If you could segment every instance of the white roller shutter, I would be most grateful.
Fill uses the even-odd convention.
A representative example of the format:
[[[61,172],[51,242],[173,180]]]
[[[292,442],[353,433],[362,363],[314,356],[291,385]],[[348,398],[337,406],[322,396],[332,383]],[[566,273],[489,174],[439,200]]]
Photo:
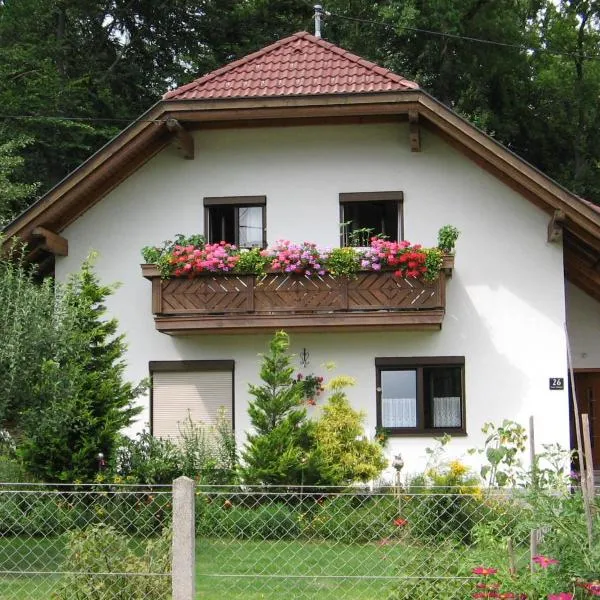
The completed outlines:
[[[233,399],[233,372],[222,371],[162,371],[154,372],[152,378],[152,408],[153,436],[158,437],[175,439],[179,437],[179,424],[185,421],[189,415],[194,422],[200,422],[213,425],[217,422],[217,417],[222,407],[225,409],[227,418],[231,419]]]

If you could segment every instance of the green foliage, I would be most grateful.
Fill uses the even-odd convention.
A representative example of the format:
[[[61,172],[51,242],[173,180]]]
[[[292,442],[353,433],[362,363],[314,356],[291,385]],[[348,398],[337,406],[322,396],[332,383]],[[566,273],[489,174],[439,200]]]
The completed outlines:
[[[250,507],[231,505],[227,499],[218,496],[215,498],[199,497],[196,504],[196,527],[197,535],[220,538],[251,539],[263,540],[294,539],[300,537],[302,530],[302,523],[298,516],[298,511],[294,508],[281,503],[272,503]]]
[[[3,494],[0,498],[0,534],[5,538],[16,536],[41,537],[59,535],[74,529],[81,529],[94,524],[110,525],[120,532],[138,536],[150,536],[161,530],[169,517],[171,510],[171,498],[166,494],[141,493],[137,491],[129,493],[122,489],[119,494],[113,494],[106,488],[101,490],[95,489],[93,494],[83,494],[78,489],[75,494],[68,491],[40,489],[40,493],[36,495],[36,487],[32,484],[26,488],[26,493]]]
[[[198,483],[208,485],[229,485],[237,482],[237,450],[235,437],[232,429],[230,420],[222,410],[218,416],[216,426],[208,426],[194,422],[188,417],[180,427],[179,451],[181,458],[181,474],[195,479]]]
[[[485,456],[487,463],[482,466],[480,474],[490,487],[497,486],[516,485],[523,474],[519,454],[524,452],[527,439],[526,431],[524,427],[514,421],[504,420],[501,425],[497,426],[492,423],[485,423],[481,430],[486,436],[484,448],[474,451]]]
[[[262,385],[249,385],[249,391],[254,398],[249,404],[248,411],[254,432],[247,435],[247,443],[242,455],[244,464],[243,473],[245,482],[255,484],[300,484],[303,480],[303,471],[309,449],[313,425],[306,420],[306,410],[302,407],[303,391],[302,385],[293,376],[294,370],[289,353],[289,336],[284,332],[277,332],[270,342],[268,353],[263,356],[260,372]]]
[[[269,263],[269,259],[261,255],[261,248],[253,248],[248,250],[244,249],[240,251],[238,263],[237,261],[234,271],[237,273],[249,275],[259,275],[264,273]]]
[[[124,436],[120,439],[115,456],[111,461],[111,470],[116,482],[126,481],[131,483],[150,484],[169,484],[181,474],[181,458],[179,449],[174,442],[153,436],[149,431],[145,430],[132,439]]]
[[[326,262],[326,269],[335,277],[345,276],[351,278],[355,277],[360,268],[360,260],[358,255],[353,248],[336,248],[332,249]]]
[[[67,572],[53,596],[53,600],[86,600],[92,598],[99,600],[162,600],[170,596],[171,578],[165,575],[170,572],[170,552],[171,542],[170,535],[166,530],[159,539],[147,541],[138,551],[128,545],[128,538],[121,536],[113,526],[95,525],[85,530],[70,533],[67,548],[67,556],[62,570]],[[140,576],[118,575],[101,575],[105,573],[134,573]],[[153,577],[148,575],[153,573],[162,574]]]
[[[406,579],[388,596],[388,600],[430,600],[434,599],[456,600],[460,600],[471,597],[471,582],[458,576],[454,577],[424,577],[417,574],[417,576]],[[427,570],[429,573],[432,568],[431,563],[428,563]]]
[[[337,377],[327,385],[331,393],[314,428],[314,447],[310,456],[310,469],[315,471],[315,477],[317,485],[348,485],[358,481],[365,482],[378,477],[387,465],[381,446],[377,443],[368,440],[364,434],[364,425],[365,413],[352,409],[345,392],[345,387],[355,382],[349,378]]]
[[[130,424],[141,409],[133,406],[134,400],[143,392],[144,386],[135,386],[123,380],[125,344],[123,335],[117,335],[117,320],[106,318],[105,300],[114,289],[100,284],[88,260],[83,266],[80,272],[72,276],[64,290],[60,305],[67,334],[52,354],[42,356],[40,380],[28,383],[32,399],[24,408],[21,420],[22,438],[18,451],[29,471],[36,477],[46,481],[91,481],[97,472],[97,455],[100,451],[109,458],[116,449],[116,443],[119,432]]]
[[[443,263],[443,254],[441,250],[437,248],[422,249],[425,254],[425,265],[427,270],[423,278],[427,281],[435,281],[439,276]]]
[[[331,393],[320,418],[313,421],[307,419],[306,411],[302,406],[307,394],[321,388],[321,380],[313,376],[294,378],[287,333],[277,332],[270,342],[270,352],[263,356],[260,374],[263,386],[250,385],[250,393],[256,399],[250,402],[248,410],[254,431],[248,435],[248,442],[242,456],[244,464],[243,475],[244,481],[251,484],[310,485],[344,485],[377,477],[387,465],[380,445],[365,438],[363,426],[364,415],[351,407],[344,390],[353,380],[341,377],[332,380],[328,386]]]
[[[39,186],[37,183],[23,183],[19,182],[17,177],[18,169],[23,167],[24,163],[24,158],[16,153],[25,147],[30,141],[23,137],[4,142],[0,141],[0,226],[6,223],[28,203],[32,198]]]
[[[184,475],[195,479],[199,484],[221,485],[237,483],[237,452],[236,443],[229,419],[221,412],[214,427],[194,422],[188,417],[180,427],[180,438],[177,443],[169,440],[154,437],[147,431],[140,432],[134,440],[123,436],[111,468],[113,481],[146,484],[169,484],[178,477]]]
[[[0,395],[0,420],[12,433],[19,421],[23,410],[39,404],[33,389],[45,375],[42,369],[44,360],[53,356],[59,346],[62,346],[68,336],[69,327],[65,320],[60,301],[60,292],[56,292],[52,280],[46,279],[40,284],[36,283],[35,273],[28,268],[23,259],[25,249],[16,245],[8,256],[0,257],[0,378],[3,383]]]
[[[444,225],[438,232],[438,248],[443,252],[448,254],[453,252],[458,238],[460,234],[457,228],[451,225]]]

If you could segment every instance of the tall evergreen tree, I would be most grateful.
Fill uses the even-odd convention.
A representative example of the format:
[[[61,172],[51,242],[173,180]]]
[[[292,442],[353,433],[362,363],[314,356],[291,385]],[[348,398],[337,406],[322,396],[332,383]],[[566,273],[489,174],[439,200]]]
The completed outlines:
[[[145,387],[135,386],[124,380],[124,353],[126,348],[123,335],[117,335],[117,319],[107,319],[104,301],[114,291],[111,287],[101,285],[87,261],[80,272],[71,278],[62,298],[63,318],[68,333],[54,354],[45,359],[42,366],[42,376],[32,390],[36,402],[24,414],[22,420],[22,441],[19,450],[27,469],[34,475],[46,481],[90,481],[98,471],[97,454],[102,453],[109,459],[115,451],[119,432],[131,424],[141,409],[133,404]]]
[[[303,385],[293,377],[294,370],[289,352],[289,336],[283,332],[278,332],[271,340],[268,353],[264,355],[260,371],[261,385],[249,385],[249,392],[254,398],[249,404],[248,411],[254,433],[248,434],[246,446],[242,454],[244,480],[251,484],[301,484],[303,480],[303,473],[311,443],[312,423],[306,419],[306,410],[302,407],[303,393]]]

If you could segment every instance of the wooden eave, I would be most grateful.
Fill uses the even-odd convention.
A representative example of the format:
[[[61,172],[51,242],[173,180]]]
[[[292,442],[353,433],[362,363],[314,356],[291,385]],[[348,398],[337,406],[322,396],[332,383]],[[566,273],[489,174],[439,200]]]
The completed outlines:
[[[30,243],[35,227],[42,227],[58,234],[172,141],[173,133],[167,126],[167,120],[174,119],[187,129],[268,125],[347,122],[369,120],[395,120],[412,118],[412,123],[430,129],[475,162],[552,216],[558,210],[564,213],[564,230],[588,247],[600,252],[600,215],[577,197],[420,89],[398,92],[283,97],[161,101],[74,171],[4,229],[6,238],[18,237]],[[412,146],[415,150],[419,145],[413,134]]]

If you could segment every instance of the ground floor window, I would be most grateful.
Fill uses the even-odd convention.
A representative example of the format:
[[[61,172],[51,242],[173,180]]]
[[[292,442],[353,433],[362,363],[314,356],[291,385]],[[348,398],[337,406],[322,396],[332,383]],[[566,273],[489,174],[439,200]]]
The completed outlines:
[[[377,425],[386,429],[392,434],[429,433],[438,434],[445,432],[452,433],[465,433],[464,371],[464,357],[385,358],[376,358]]]
[[[189,417],[192,421],[215,425],[221,411],[233,422],[233,410],[234,400],[233,387],[234,361],[224,360],[222,361],[156,361],[150,363],[150,369],[152,385],[151,392],[151,426],[152,434],[157,437],[175,439],[179,437],[181,424]]]

